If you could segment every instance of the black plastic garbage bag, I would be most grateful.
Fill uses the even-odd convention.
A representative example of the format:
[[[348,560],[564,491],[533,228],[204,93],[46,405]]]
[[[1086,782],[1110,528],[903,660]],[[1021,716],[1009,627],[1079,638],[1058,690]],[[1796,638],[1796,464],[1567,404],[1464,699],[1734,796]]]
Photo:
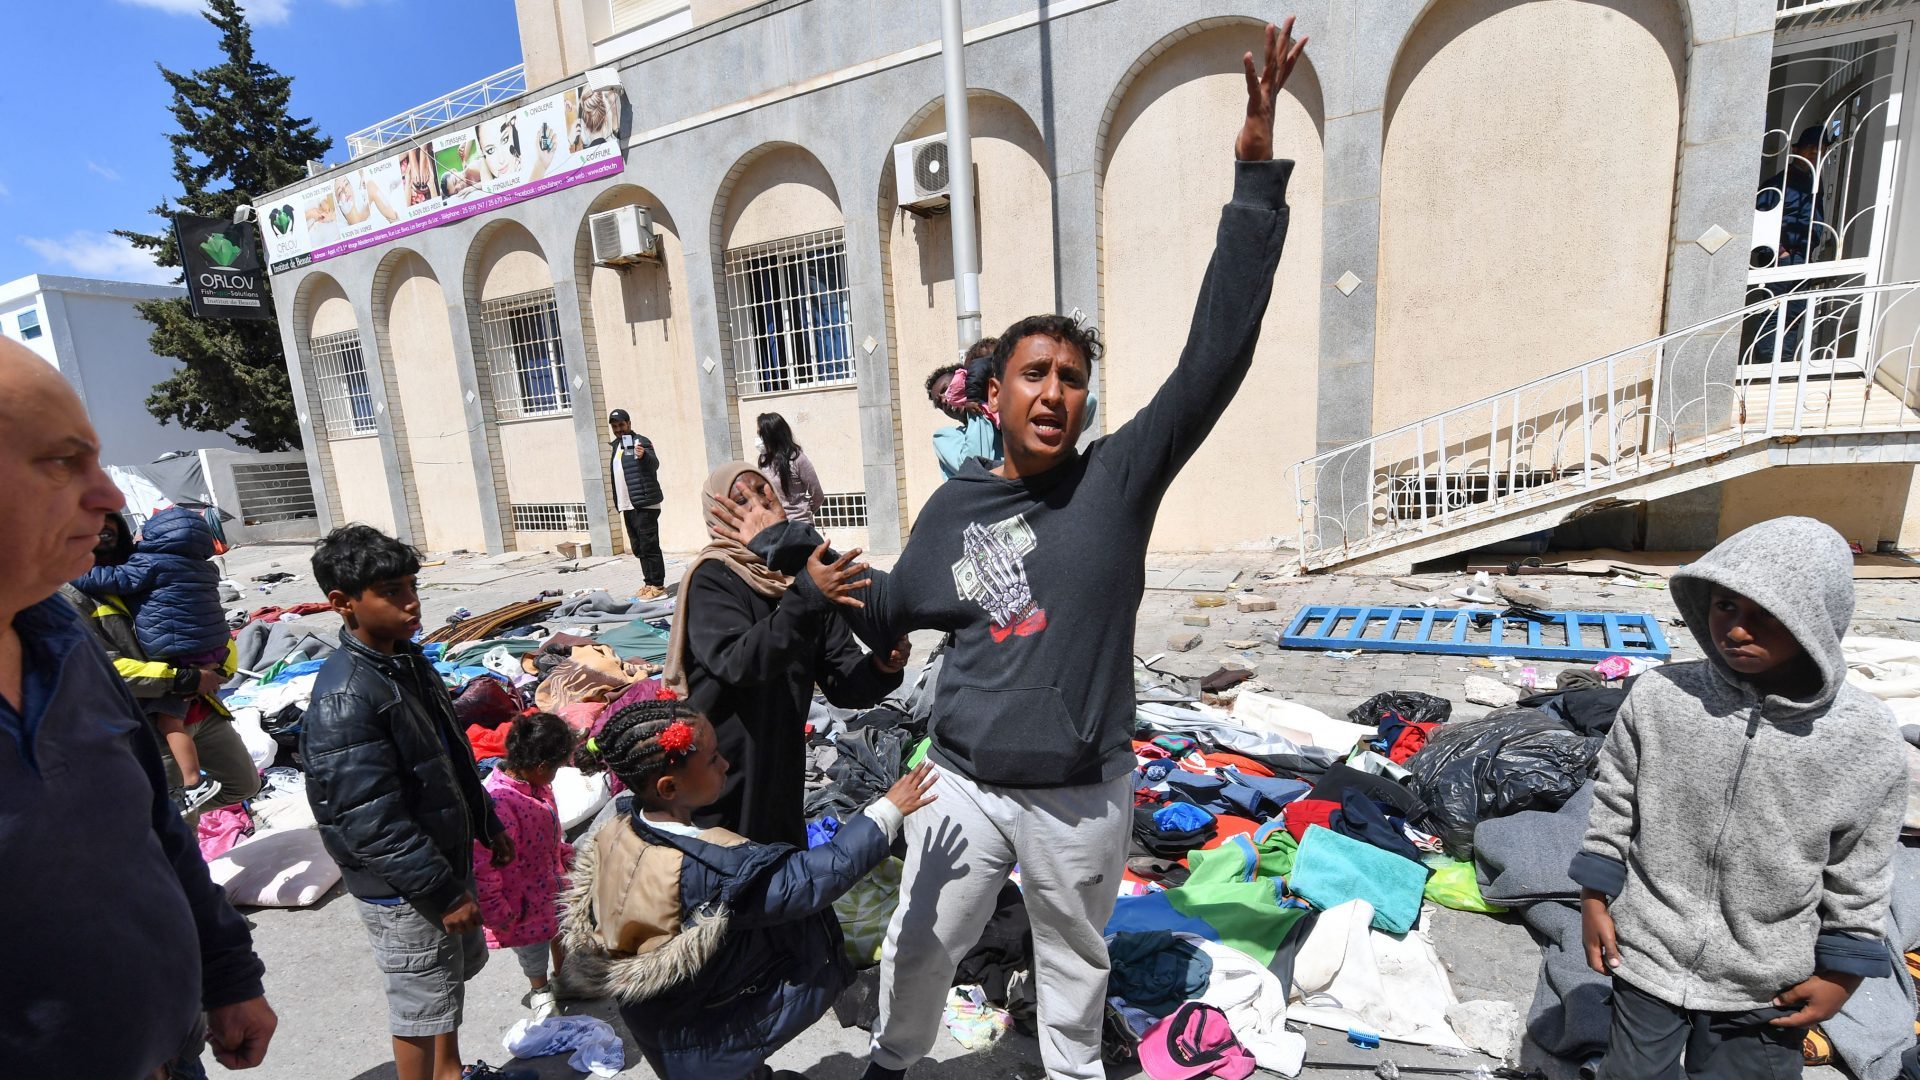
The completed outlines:
[[[1566,723],[1535,708],[1513,707],[1494,711],[1480,720],[1451,723],[1437,730],[1424,748],[1404,764],[1412,774],[1408,785],[1429,807],[1422,827],[1440,836],[1449,856],[1463,860],[1473,859],[1473,831],[1480,821],[1526,810],[1554,811],[1563,804],[1591,777],[1603,737],[1579,732]]]
[[[1390,714],[1396,714],[1407,723],[1444,722],[1450,718],[1452,703],[1447,699],[1420,692],[1384,692],[1373,696],[1349,711],[1348,717],[1353,723],[1376,727]]]

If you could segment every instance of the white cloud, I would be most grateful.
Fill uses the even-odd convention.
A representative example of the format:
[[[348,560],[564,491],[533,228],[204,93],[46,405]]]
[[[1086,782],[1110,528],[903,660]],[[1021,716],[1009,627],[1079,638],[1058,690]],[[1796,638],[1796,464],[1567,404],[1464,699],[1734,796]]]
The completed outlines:
[[[111,182],[119,182],[121,178],[120,174],[112,168],[99,164],[89,159],[86,163],[86,169]]]
[[[172,284],[177,271],[156,266],[150,254],[134,248],[128,239],[105,232],[76,230],[62,237],[41,237],[21,236],[17,239],[42,259],[57,267],[89,277],[158,284]]]
[[[0,200],[6,200],[11,199],[11,191],[4,183],[0,183]]]
[[[247,0],[241,4],[254,22],[262,24],[284,24],[290,16],[292,0]],[[199,15],[204,9],[206,0],[121,0],[122,3],[145,7],[176,15]]]

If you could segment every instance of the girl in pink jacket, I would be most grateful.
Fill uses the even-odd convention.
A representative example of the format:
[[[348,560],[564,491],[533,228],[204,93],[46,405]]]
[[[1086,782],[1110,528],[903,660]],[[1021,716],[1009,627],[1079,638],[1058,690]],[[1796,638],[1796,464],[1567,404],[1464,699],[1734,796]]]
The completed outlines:
[[[506,867],[495,867],[486,848],[476,846],[476,890],[489,949],[512,949],[532,988],[526,1002],[536,1021],[548,1018],[556,1009],[549,977],[549,957],[556,976],[565,957],[558,939],[558,899],[573,859],[573,848],[566,842],[550,785],[558,769],[569,761],[574,748],[574,734],[561,718],[548,712],[516,717],[506,738],[506,760],[483,781],[500,820],[513,840],[516,856]]]

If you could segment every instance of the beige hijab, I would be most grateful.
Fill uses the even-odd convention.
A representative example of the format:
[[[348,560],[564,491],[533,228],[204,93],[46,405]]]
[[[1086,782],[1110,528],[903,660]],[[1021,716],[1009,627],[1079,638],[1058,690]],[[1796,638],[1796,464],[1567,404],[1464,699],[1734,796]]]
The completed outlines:
[[[784,595],[793,579],[773,570],[747,547],[722,536],[708,496],[726,498],[739,478],[748,474],[765,477],[756,467],[743,461],[733,461],[711,473],[702,488],[702,512],[711,540],[687,566],[681,582],[665,665],[664,678],[666,687],[684,700],[687,692],[686,672],[689,584],[693,571],[706,561],[718,562],[737,575],[754,591],[763,596],[776,599]]]

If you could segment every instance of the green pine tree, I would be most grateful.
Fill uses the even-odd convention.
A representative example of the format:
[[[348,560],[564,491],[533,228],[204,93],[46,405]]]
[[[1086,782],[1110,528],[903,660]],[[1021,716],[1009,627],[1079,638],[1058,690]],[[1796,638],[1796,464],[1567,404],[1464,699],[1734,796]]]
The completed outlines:
[[[305,178],[305,161],[322,157],[332,144],[309,120],[289,115],[291,79],[255,59],[250,27],[236,0],[208,0],[204,16],[221,33],[222,63],[185,74],[159,67],[173,92],[171,110],[180,130],[171,135],[173,174],[182,191],[152,212],[168,222],[176,211],[229,219],[238,205]],[[277,322],[268,320],[202,319],[193,316],[186,298],[142,302],[138,311],[154,327],[149,342],[155,354],[179,359],[185,367],[156,385],[144,404],[155,417],[197,431],[224,431],[241,425],[235,441],[259,452],[298,448],[300,435]],[[171,230],[156,234],[115,230],[168,269],[181,267]]]

